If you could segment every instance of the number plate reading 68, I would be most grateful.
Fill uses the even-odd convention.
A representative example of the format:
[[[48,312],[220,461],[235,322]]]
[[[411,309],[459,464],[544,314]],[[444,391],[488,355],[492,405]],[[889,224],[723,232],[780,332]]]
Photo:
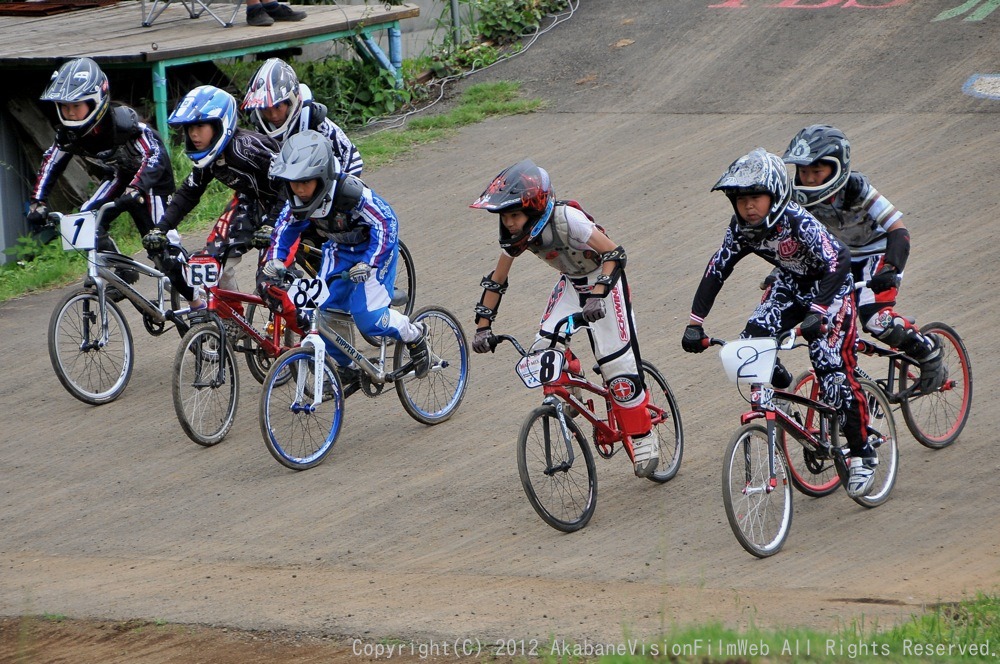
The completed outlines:
[[[215,287],[218,283],[221,276],[221,266],[218,260],[211,256],[203,255],[195,255],[188,258],[188,262],[184,266],[184,271],[186,283],[193,288],[201,287],[210,288]]]
[[[289,296],[296,308],[303,309],[313,309],[317,308],[329,298],[329,289],[326,283],[323,279],[317,277],[315,278],[301,278],[295,280],[289,290]]]
[[[534,388],[558,380],[561,376],[564,358],[562,353],[553,349],[548,349],[528,356],[521,359],[516,366],[516,370],[519,376],[528,388]]]

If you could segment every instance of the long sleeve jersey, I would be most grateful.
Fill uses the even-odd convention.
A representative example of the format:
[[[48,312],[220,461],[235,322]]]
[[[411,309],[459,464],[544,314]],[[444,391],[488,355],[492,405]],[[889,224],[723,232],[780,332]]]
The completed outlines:
[[[278,186],[268,175],[271,159],[279,148],[274,140],[257,132],[237,129],[220,155],[204,168],[194,168],[174,195],[158,225],[164,230],[175,229],[183,218],[196,207],[210,182],[215,178],[237,193],[239,197],[249,203],[257,203],[262,213],[276,215],[280,207],[280,192]]]
[[[44,152],[31,197],[34,201],[45,201],[55,182],[65,170],[73,156],[79,156],[102,169],[105,181],[117,180],[114,186],[106,189],[112,198],[130,186],[146,193],[168,196],[175,190],[173,171],[168,151],[156,131],[139,120],[134,110],[126,106],[114,106],[94,128],[83,136],[77,136],[73,130],[63,127],[57,129],[53,144]]]
[[[810,213],[794,202],[789,205],[766,239],[754,241],[741,232],[736,215],[732,217],[721,247],[710,260],[695,295],[690,316],[699,321],[707,317],[724,283],[738,262],[748,255],[755,254],[786,273],[796,282],[802,285],[802,292],[815,292],[809,307],[823,314],[837,296],[838,291],[850,274],[850,253],[846,246],[841,243]]]
[[[286,261],[298,240],[305,231],[312,229],[326,239],[324,254],[330,248],[338,263],[350,265],[360,262],[367,263],[377,270],[388,261],[398,241],[398,223],[396,215],[389,204],[369,188],[365,186],[357,205],[345,213],[335,212],[329,203],[320,207],[315,217],[300,222],[292,215],[290,205],[286,204],[278,218],[271,246],[267,250],[265,258]],[[337,215],[346,214],[350,221],[343,225],[334,221]]]

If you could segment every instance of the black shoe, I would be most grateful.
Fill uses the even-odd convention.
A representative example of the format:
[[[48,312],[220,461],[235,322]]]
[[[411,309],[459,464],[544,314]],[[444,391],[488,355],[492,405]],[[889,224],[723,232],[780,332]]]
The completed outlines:
[[[926,335],[931,349],[924,357],[919,359],[920,367],[920,383],[922,392],[929,393],[937,391],[947,380],[947,369],[943,364],[942,351],[939,339],[936,335]]]
[[[429,359],[429,352],[426,338],[427,336],[427,328],[422,324],[418,323],[422,329],[421,335],[417,340],[405,344],[409,351],[412,368],[417,378],[424,378],[428,373],[430,368]]]
[[[120,253],[115,241],[105,232],[97,234],[96,250],[103,252],[107,252]]]
[[[119,268],[115,268],[115,274],[125,282],[131,285],[137,283],[140,275],[136,270],[118,267]]]
[[[280,3],[273,7],[264,6],[266,13],[273,21],[288,22],[296,22],[305,18],[308,15],[302,11],[297,11],[286,5]]]
[[[274,20],[264,9],[260,4],[252,7],[247,7],[246,21],[248,25],[253,26],[265,27],[273,25]]]
[[[361,388],[361,373],[359,369],[351,367],[338,366],[337,371],[343,388],[344,400]]]

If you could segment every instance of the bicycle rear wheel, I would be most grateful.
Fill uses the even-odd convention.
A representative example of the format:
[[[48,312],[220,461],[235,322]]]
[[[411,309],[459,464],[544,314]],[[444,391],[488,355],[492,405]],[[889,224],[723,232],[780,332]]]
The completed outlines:
[[[284,345],[290,347],[295,344],[295,335],[280,317],[275,316],[268,308],[251,303],[246,306],[245,317],[250,326],[266,337],[270,338],[269,326],[282,325],[282,337]],[[250,372],[258,383],[263,383],[268,371],[276,358],[272,356],[261,346],[246,338],[241,343],[248,345],[243,352]],[[281,378],[287,380],[287,374]]]
[[[853,500],[862,506],[870,508],[881,505],[887,500],[896,480],[898,469],[898,452],[896,428],[889,401],[881,387],[866,378],[859,380],[867,404],[869,420],[868,435],[877,434],[883,442],[877,449],[879,462],[875,471],[875,479],[869,493],[864,496],[852,496]]]
[[[665,483],[674,477],[678,472],[683,455],[683,430],[678,406],[675,398],[666,380],[656,367],[649,362],[643,360],[642,367],[645,386],[649,393],[650,403],[663,410],[663,420],[653,427],[653,435],[657,435],[659,446],[659,460],[656,469],[647,479],[659,483]]]
[[[457,319],[445,309],[437,307],[427,307],[411,317],[411,321],[425,323],[427,330],[427,341],[431,364],[430,372],[423,378],[418,379],[412,373],[395,382],[397,394],[406,412],[417,421],[430,425],[438,424],[450,418],[462,402],[468,385],[470,368],[468,348],[463,329]],[[398,368],[409,362],[409,352],[404,343],[397,343],[394,353],[394,367]]]
[[[175,411],[182,428],[191,440],[202,446],[212,446],[223,440],[233,425],[239,402],[239,373],[231,346],[221,338],[216,324],[212,322],[194,326],[184,336],[175,355],[172,383],[172,394]],[[220,363],[225,357],[225,366],[220,376]]]
[[[777,435],[788,465],[789,473],[793,486],[802,493],[811,497],[822,497],[830,494],[836,490],[841,481],[833,460],[828,454],[801,444],[779,427]],[[819,413],[803,405],[788,403],[786,412],[808,430],[815,433],[819,431]],[[815,401],[819,401],[819,386],[811,369],[799,375],[793,384],[793,392],[807,397]]]
[[[125,389],[131,377],[134,363],[134,347],[131,332],[119,306],[108,298],[105,299],[109,337],[104,345],[98,345],[102,335],[102,326],[98,296],[94,290],[80,289],[65,296],[53,312],[47,332],[49,357],[57,377],[66,390],[77,399],[93,405],[102,405],[116,400]]]
[[[327,356],[323,370],[323,397],[320,404],[313,406],[314,378],[317,369],[312,347],[292,348],[278,357],[271,367],[262,386],[258,412],[261,433],[268,451],[281,464],[294,470],[304,470],[320,464],[333,447],[342,428],[344,413],[343,391],[332,359]]]
[[[746,551],[759,558],[771,556],[781,549],[789,533],[793,514],[792,495],[785,458],[780,445],[774,447],[776,486],[770,487],[770,478],[767,429],[759,424],[749,424],[740,428],[729,443],[724,460],[722,483],[723,500],[728,521],[736,538]]]
[[[959,437],[969,417],[973,391],[973,381],[970,356],[961,338],[955,330],[945,323],[935,322],[923,326],[920,333],[938,335],[943,355],[943,364],[948,370],[948,379],[939,391],[928,394],[921,394],[901,403],[901,408],[906,425],[916,440],[925,446],[934,449],[946,448]],[[899,383],[902,391],[919,380],[919,371],[907,371],[908,366],[901,366]]]
[[[519,476],[528,500],[538,515],[551,527],[564,532],[573,532],[586,526],[596,509],[597,487],[596,468],[591,450],[581,430],[573,420],[566,416],[568,440],[564,435],[555,407],[545,404],[533,410],[522,425],[517,446]]]

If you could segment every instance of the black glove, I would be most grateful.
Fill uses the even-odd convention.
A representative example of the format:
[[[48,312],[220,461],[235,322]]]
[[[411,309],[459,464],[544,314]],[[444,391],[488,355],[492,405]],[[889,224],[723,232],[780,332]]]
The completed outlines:
[[[813,342],[821,338],[827,334],[828,330],[828,320],[826,316],[822,316],[811,312],[800,324],[800,335],[809,342]]]
[[[701,325],[688,325],[685,329],[682,341],[682,346],[685,351],[691,353],[701,353],[708,347],[708,338]]]
[[[584,319],[588,323],[597,321],[605,317],[606,313],[606,308],[603,298],[592,297],[585,302],[581,312]]]
[[[35,207],[35,208],[27,213],[26,218],[27,222],[31,225],[33,231],[36,232],[42,229],[48,222],[49,209],[40,201]]]
[[[167,236],[161,229],[155,228],[142,238],[142,245],[147,251],[153,253],[162,251],[169,243]]]
[[[271,238],[274,228],[269,225],[263,225],[255,231],[251,239],[250,246],[256,249],[265,249],[269,247],[271,243]]]
[[[474,338],[472,345],[473,349],[476,353],[485,353],[493,350],[489,342],[492,335],[492,329],[489,327],[477,329]]]
[[[121,196],[115,200],[115,206],[121,210],[131,210],[138,209],[145,205],[145,197],[142,192],[132,187],[128,187]]]
[[[771,272],[760,284],[760,290],[765,291],[767,290],[776,283],[777,278],[775,274]]]
[[[888,266],[883,268],[874,276],[868,280],[867,284],[868,288],[872,290],[876,294],[884,292],[898,286],[898,272],[895,267]]]

